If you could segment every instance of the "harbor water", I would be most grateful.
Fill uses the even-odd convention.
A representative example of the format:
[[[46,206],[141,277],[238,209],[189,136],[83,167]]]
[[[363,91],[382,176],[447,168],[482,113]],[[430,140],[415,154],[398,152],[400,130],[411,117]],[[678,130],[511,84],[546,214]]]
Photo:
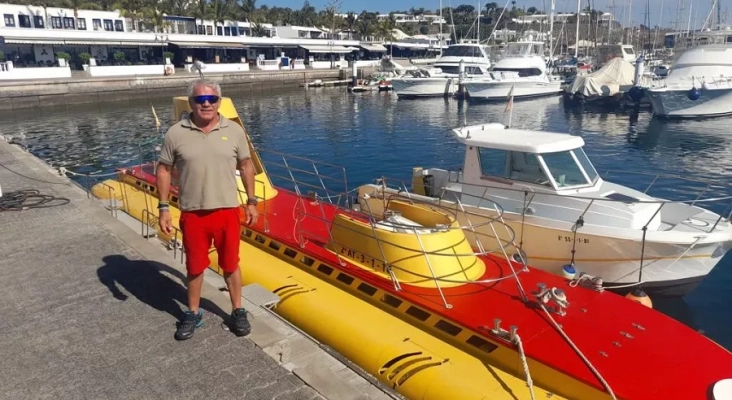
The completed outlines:
[[[392,93],[351,94],[341,88],[327,89],[295,89],[262,94],[232,97],[255,145],[261,148],[313,159],[346,167],[349,190],[383,175],[410,183],[413,167],[460,168],[465,149],[452,137],[451,127],[489,122],[508,122],[504,104],[486,104],[440,99],[402,100]],[[560,97],[515,102],[510,118],[512,127],[570,133],[582,136],[586,143],[585,150],[600,174],[608,180],[643,190],[652,184],[649,194],[671,200],[695,200],[701,192],[703,198],[731,196],[732,150],[732,118],[700,121],[665,121],[654,118],[649,112],[615,111],[610,112],[565,105]],[[55,168],[63,167],[78,174],[103,174],[112,172],[116,167],[132,165],[152,158],[171,119],[171,99],[166,97],[149,101],[22,111],[0,114],[3,122],[0,133],[25,146],[34,154]],[[696,289],[682,299],[654,300],[656,308],[703,332],[728,349],[732,349],[732,294],[725,289],[732,284],[732,255],[728,254]],[[700,205],[721,213],[730,211],[728,201]],[[674,174],[685,179],[657,178],[656,174]],[[159,130],[155,129],[154,107],[162,124]],[[692,180],[703,180],[714,183],[710,187]],[[85,184],[83,176],[75,176],[80,184]]]

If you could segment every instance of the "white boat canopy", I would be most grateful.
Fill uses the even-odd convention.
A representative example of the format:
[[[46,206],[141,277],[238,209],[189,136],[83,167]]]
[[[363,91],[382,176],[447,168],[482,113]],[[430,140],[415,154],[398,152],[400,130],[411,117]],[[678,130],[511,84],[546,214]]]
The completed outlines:
[[[581,137],[568,134],[508,128],[498,122],[478,125],[468,126],[452,129],[459,142],[471,146],[534,154],[552,153],[573,150],[584,146],[584,141]]]

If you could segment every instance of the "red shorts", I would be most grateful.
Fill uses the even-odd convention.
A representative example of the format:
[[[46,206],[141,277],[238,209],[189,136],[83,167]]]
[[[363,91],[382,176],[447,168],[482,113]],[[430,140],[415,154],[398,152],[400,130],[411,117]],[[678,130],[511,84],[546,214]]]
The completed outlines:
[[[183,246],[186,256],[186,267],[189,275],[197,275],[202,273],[210,266],[209,254],[212,244],[217,249],[219,266],[227,273],[235,272],[239,269],[240,223],[240,207],[211,210],[186,211],[181,212],[180,225],[183,238]]]

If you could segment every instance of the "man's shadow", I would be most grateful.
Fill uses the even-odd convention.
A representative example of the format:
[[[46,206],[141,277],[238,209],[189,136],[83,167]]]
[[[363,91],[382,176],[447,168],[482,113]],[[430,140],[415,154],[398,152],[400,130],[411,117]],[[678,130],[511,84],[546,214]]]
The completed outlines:
[[[178,320],[182,319],[184,312],[179,304],[187,305],[187,291],[185,286],[164,275],[163,272],[170,274],[186,282],[186,275],[164,264],[146,260],[131,260],[122,255],[110,255],[103,258],[105,264],[97,270],[98,280],[107,287],[115,298],[122,301],[127,300],[128,296],[120,290],[120,286],[137,299],[160,311],[167,312]],[[225,321],[228,321],[228,314],[217,305],[205,298],[200,299],[200,308],[217,315]]]

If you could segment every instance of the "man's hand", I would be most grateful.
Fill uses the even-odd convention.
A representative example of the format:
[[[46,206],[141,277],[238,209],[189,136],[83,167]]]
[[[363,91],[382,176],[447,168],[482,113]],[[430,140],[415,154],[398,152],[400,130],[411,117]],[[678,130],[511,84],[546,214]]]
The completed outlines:
[[[159,226],[162,232],[168,235],[172,235],[173,229],[172,220],[170,212],[167,210],[160,210],[159,222]]]
[[[247,225],[251,225],[256,223],[258,218],[258,213],[257,206],[255,205],[247,205],[245,209],[246,213],[246,218],[247,216],[246,223]]]

